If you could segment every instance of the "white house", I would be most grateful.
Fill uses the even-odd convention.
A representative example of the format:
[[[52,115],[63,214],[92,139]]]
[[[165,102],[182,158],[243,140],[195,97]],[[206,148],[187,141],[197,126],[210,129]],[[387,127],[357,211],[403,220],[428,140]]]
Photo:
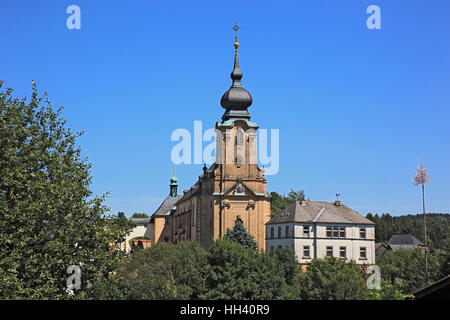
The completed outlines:
[[[304,201],[296,201],[266,223],[266,250],[273,250],[277,247],[292,246],[299,262],[305,264],[316,258],[323,258],[330,256],[344,259],[348,261],[353,260],[358,264],[375,264],[375,227],[374,223],[340,202]]]
[[[140,245],[143,247],[148,247],[151,245],[151,241],[153,232],[153,226],[151,223],[151,218],[130,218],[133,225],[133,228],[127,236],[126,235],[125,241],[122,245],[122,250],[128,253],[134,245]]]

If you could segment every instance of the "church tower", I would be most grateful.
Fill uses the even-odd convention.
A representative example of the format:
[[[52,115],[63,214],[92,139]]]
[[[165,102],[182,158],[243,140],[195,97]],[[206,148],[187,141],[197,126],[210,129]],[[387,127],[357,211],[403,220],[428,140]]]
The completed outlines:
[[[173,197],[177,197],[178,180],[175,176],[175,168],[173,174],[173,175],[171,179],[170,180],[170,196]]]
[[[174,218],[175,235],[183,235],[177,240],[198,240],[203,247],[208,247],[212,239],[222,238],[228,229],[232,229],[237,221],[241,222],[250,234],[254,236],[259,249],[265,250],[265,224],[270,218],[270,197],[266,190],[266,180],[264,176],[264,171],[259,168],[257,162],[257,133],[258,125],[250,120],[251,116],[248,110],[253,101],[251,94],[242,86],[241,80],[243,75],[240,69],[238,53],[239,44],[236,34],[235,43],[234,65],[231,75],[232,85],[223,95],[220,102],[225,110],[220,122],[215,124],[216,138],[216,162],[208,168],[204,166],[203,171],[198,180],[189,190],[185,190],[182,198],[177,204],[177,211]],[[237,32],[238,26],[233,28]]]

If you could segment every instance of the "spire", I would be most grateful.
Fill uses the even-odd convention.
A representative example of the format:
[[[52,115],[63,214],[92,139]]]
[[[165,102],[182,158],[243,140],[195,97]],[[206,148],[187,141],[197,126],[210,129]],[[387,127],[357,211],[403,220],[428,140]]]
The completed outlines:
[[[175,176],[175,167],[174,165],[173,171],[173,175],[171,179],[170,180],[170,196],[172,197],[176,197],[177,195],[178,180]]]
[[[221,99],[221,106],[227,110],[222,117],[222,120],[226,120],[236,118],[250,119],[250,115],[247,109],[252,103],[252,98],[250,94],[247,90],[242,87],[241,81],[242,77],[242,73],[239,67],[238,51],[239,45],[237,34],[237,32],[240,28],[236,23],[233,29],[236,33],[234,46],[235,48],[235,54],[234,65],[233,70],[230,76],[232,80],[232,84],[229,90],[225,92]]]

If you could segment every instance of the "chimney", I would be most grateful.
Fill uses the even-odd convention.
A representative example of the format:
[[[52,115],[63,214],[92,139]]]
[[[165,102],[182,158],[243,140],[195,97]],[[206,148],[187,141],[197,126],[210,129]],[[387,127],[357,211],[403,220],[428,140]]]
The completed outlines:
[[[337,193],[336,196],[336,201],[333,203],[337,206],[341,206],[341,201],[339,200],[340,194],[341,193]]]

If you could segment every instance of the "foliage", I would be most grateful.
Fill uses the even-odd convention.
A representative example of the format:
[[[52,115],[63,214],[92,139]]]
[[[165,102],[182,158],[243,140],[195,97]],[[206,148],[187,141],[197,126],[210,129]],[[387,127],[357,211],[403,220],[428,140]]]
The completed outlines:
[[[403,285],[402,287],[405,293],[410,293],[425,286],[425,257],[424,252],[420,249],[401,249],[397,250],[387,250],[379,258],[377,264],[380,268],[382,277],[392,283],[400,281]],[[438,259],[435,254],[428,253],[428,266],[430,283],[441,278],[439,263]]]
[[[239,221],[240,220],[236,221],[235,225],[232,230],[228,229],[224,236],[224,239],[228,240],[232,240],[237,242],[242,245],[252,249],[256,249],[257,245],[252,235],[248,233],[243,224],[243,223]]]
[[[33,81],[31,100],[12,97],[12,89],[0,92],[0,288],[0,299],[51,299],[84,297],[88,282],[115,269],[122,256],[122,251],[113,243],[124,236],[124,230],[114,224],[110,223],[105,215],[107,208],[101,204],[106,196],[94,197],[89,188],[91,182],[90,165],[85,158],[81,158],[81,150],[76,144],[76,140],[81,134],[73,134],[61,117],[61,108],[54,112],[46,94],[38,97],[36,86]],[[70,297],[66,291],[67,268],[72,265],[81,266],[81,290],[75,290],[75,295]]]
[[[207,266],[206,250],[199,246],[197,242],[187,242],[183,241],[176,244],[166,243],[159,243],[147,249],[137,250],[119,269],[116,274],[111,276],[106,280],[100,280],[93,285],[91,292],[91,297],[97,299],[197,299],[205,290]]]
[[[114,273],[111,273],[105,277],[99,278],[96,280],[88,291],[88,297],[92,299],[101,300],[126,300],[128,297],[128,289],[126,285],[123,277]]]
[[[306,198],[304,190],[300,190],[296,191],[291,188],[288,194],[288,199],[293,202],[293,201],[297,201],[306,200]]]
[[[306,200],[306,198],[304,190],[300,190],[296,191],[291,188],[287,196],[278,194],[277,192],[272,192],[270,193],[271,197],[271,217],[275,216],[276,215],[285,209],[285,208],[293,203],[293,201]]]
[[[427,225],[427,244],[431,249],[429,253],[429,269],[430,283],[450,274],[450,214],[427,213],[426,217]],[[402,286],[407,290],[413,291],[425,285],[425,265],[423,252],[415,250],[408,252],[387,250],[381,256],[377,257],[377,264],[381,265],[391,280],[397,277],[405,280],[409,284]],[[424,235],[423,214],[398,216],[393,217],[389,214],[375,215],[369,213],[366,217],[375,223],[376,237],[376,242],[382,242],[387,244],[392,235],[397,234],[410,234],[422,241]]]
[[[278,264],[282,267],[285,280],[287,284],[292,285],[295,279],[298,275],[300,271],[300,266],[297,260],[294,250],[289,246],[277,248],[269,254],[276,259]]]
[[[360,271],[353,262],[347,263],[345,261],[332,257],[325,259],[314,259],[308,266],[308,270],[302,273],[296,280],[300,290],[299,295],[300,299],[307,300],[355,300],[366,299],[368,296],[366,283]]]
[[[415,297],[405,293],[405,287],[404,283],[397,281],[392,282],[387,280],[383,280],[379,289],[374,289],[368,290],[368,299],[373,300],[400,300],[411,299]]]
[[[149,218],[148,214],[144,213],[134,213],[132,216],[132,218]]]
[[[114,216],[110,217],[110,221],[114,223],[116,226],[122,230],[124,230],[126,233],[127,234],[132,230],[133,226],[132,222],[126,217],[124,212],[119,211],[116,216]],[[123,242],[125,239],[126,238],[123,238]]]
[[[394,217],[387,213],[380,215],[376,214],[374,215],[370,213],[365,216],[375,223],[376,237],[376,242],[381,242],[387,244],[392,235],[399,234],[410,234],[422,241],[424,240],[423,214],[396,216]],[[445,250],[450,253],[450,214],[426,213],[427,227],[427,245],[432,248]]]
[[[208,251],[208,257],[209,271],[207,277],[207,291],[200,297],[204,299],[224,299],[243,300],[266,299],[282,299],[287,297],[288,290],[287,285],[283,277],[283,272],[282,267],[278,264],[276,259],[264,253],[253,250],[239,244],[234,241],[226,240],[218,240],[213,242]]]
[[[281,195],[276,192],[272,192],[270,193],[271,197],[271,217],[275,216],[276,215],[285,209],[287,206],[288,205],[287,200],[284,196]]]

